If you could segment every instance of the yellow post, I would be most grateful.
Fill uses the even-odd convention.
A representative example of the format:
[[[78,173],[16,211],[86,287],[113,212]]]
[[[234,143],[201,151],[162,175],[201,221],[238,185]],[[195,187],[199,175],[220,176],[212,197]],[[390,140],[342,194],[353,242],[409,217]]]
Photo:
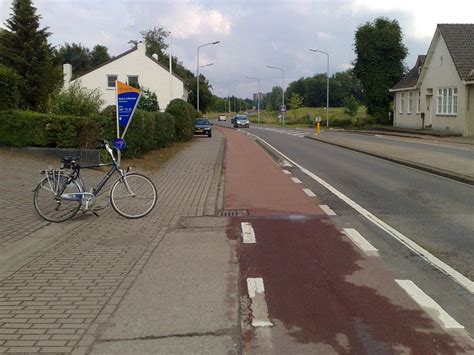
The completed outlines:
[[[316,134],[319,135],[320,135],[320,122],[317,122],[316,129]]]

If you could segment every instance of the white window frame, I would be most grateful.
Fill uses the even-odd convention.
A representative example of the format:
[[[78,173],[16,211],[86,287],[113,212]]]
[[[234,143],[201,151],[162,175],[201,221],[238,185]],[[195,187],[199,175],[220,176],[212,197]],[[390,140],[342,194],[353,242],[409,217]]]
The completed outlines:
[[[402,93],[404,92],[400,93],[399,111],[399,113],[403,113],[404,99],[404,93]]]
[[[436,115],[447,116],[456,116],[458,108],[458,97],[459,91],[457,87],[444,87],[437,89],[437,96]]]
[[[107,89],[113,90],[111,89],[115,90],[115,85],[115,81],[118,80],[118,74],[108,74],[106,75],[107,81]],[[113,86],[110,86],[109,83],[109,77],[115,77],[114,84]]]
[[[416,112],[418,115],[421,111],[421,91],[418,91],[417,100],[416,108]]]
[[[407,108],[407,113],[410,114],[412,113],[413,105],[413,93],[411,92],[408,93]]]

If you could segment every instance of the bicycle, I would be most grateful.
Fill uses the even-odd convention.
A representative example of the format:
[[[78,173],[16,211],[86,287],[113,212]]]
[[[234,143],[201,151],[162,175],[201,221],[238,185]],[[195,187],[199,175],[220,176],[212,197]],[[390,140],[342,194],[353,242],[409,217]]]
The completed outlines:
[[[76,157],[63,157],[59,169],[42,170],[41,174],[46,176],[36,184],[34,191],[34,206],[38,214],[43,218],[51,222],[62,222],[74,217],[82,206],[85,212],[90,211],[96,215],[98,215],[93,209],[97,196],[110,178],[116,171],[120,175],[112,185],[109,195],[110,202],[114,210],[121,216],[132,219],[141,218],[150,213],[156,205],[157,191],[155,186],[149,178],[141,174],[130,171],[130,167],[125,170],[121,169],[120,162],[116,160],[112,149],[106,140],[101,140],[100,148],[105,149],[112,159],[111,163],[82,166],[75,161],[80,159]],[[86,192],[85,185],[80,173],[82,169],[91,169],[110,166],[112,167],[90,192]]]

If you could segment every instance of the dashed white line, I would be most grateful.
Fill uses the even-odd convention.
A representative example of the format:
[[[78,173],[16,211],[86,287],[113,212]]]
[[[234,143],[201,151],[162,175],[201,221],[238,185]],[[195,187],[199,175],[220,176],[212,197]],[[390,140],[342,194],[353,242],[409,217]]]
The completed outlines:
[[[283,173],[289,175],[291,174],[291,172],[287,170],[283,169]]]
[[[286,167],[292,167],[292,166],[288,161],[284,160],[281,162],[281,166]]]
[[[247,278],[248,293],[250,298],[252,299],[251,310],[252,308],[252,326],[257,327],[269,327],[274,325],[269,319],[268,314],[268,308],[265,299],[263,278]]]
[[[337,215],[329,206],[325,205],[319,205],[320,208],[329,216],[333,216]]]
[[[293,177],[291,179],[294,183],[301,184],[302,183],[301,180],[297,179],[299,178]]]
[[[298,164],[263,139],[253,134],[250,134],[255,138],[259,139],[266,144],[283,157],[292,163],[304,173],[323,186],[350,206],[368,220],[404,245],[410,250],[414,252],[419,256],[446,274],[472,294],[474,294],[474,282],[469,279],[453,268],[417,244],[400,232],[380,219],[345,195],[341,192],[313,173],[299,164]]]
[[[310,197],[316,197],[316,195],[312,190],[305,188],[302,190]]]
[[[464,326],[459,323],[446,312],[441,306],[425,293],[414,283],[410,280],[400,280],[396,279],[395,281],[406,291],[408,295],[440,325],[447,329],[464,329]]]
[[[247,222],[242,222],[241,225],[242,232],[243,242],[247,244],[250,243],[256,243],[255,233],[253,228],[251,224]]]
[[[345,235],[364,252],[364,254],[368,255],[369,256],[379,256],[379,254],[378,249],[371,245],[356,229],[350,228],[344,228],[343,230]]]

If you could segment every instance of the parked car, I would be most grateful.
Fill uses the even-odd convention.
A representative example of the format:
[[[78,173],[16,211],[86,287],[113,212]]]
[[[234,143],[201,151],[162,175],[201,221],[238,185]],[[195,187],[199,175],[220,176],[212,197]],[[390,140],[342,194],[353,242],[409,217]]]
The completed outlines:
[[[224,115],[219,115],[218,117],[218,121],[226,121],[226,116]]]
[[[234,115],[233,122],[234,128],[245,127],[245,128],[249,128],[249,122],[250,124],[248,117],[243,115],[236,115],[235,117]]]
[[[196,118],[195,121],[195,130],[194,134],[197,135],[207,135],[208,137],[212,137],[212,130],[211,123],[207,120],[209,119],[201,118]]]

